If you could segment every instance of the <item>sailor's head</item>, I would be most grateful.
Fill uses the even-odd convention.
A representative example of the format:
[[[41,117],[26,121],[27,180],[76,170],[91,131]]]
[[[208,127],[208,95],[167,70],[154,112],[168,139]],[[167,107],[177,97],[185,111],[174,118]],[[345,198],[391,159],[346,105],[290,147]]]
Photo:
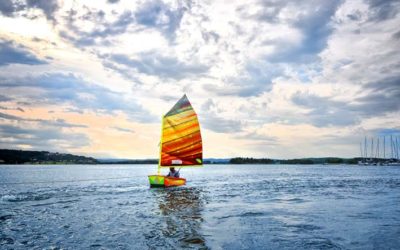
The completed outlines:
[[[174,167],[170,167],[170,171],[173,172],[175,171],[175,168]]]

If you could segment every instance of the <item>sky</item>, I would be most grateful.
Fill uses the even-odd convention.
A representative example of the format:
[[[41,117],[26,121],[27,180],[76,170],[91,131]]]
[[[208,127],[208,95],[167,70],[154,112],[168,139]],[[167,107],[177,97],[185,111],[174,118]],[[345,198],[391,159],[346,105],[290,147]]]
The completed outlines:
[[[187,95],[199,117],[205,158],[251,157],[286,158],[335,156],[340,157],[360,156],[360,143],[366,136],[370,139],[390,135],[400,138],[400,1],[383,0],[319,1],[274,0],[224,1],[163,1],[99,0],[95,1],[1,0],[0,5],[0,148],[65,152],[102,158],[158,158],[161,118],[183,94]]]

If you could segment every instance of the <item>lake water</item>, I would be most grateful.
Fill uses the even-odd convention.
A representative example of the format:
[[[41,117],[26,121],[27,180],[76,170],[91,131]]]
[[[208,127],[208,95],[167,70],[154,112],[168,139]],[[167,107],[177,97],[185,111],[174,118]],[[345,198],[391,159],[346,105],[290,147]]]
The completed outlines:
[[[166,249],[182,248],[209,249],[400,249],[400,167],[319,166],[251,165],[208,165],[202,168],[181,169],[181,175],[188,179],[187,186],[165,189],[149,189],[147,175],[156,173],[156,165],[103,165],[37,166],[21,165],[17,166],[0,166],[0,249],[7,249]]]

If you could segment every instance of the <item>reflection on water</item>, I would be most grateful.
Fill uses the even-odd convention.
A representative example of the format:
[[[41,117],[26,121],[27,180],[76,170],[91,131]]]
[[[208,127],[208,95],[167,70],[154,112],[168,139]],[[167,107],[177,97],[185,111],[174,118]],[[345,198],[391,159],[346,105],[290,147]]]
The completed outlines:
[[[158,189],[153,189],[164,222],[165,222],[161,229],[162,234],[165,238],[170,239],[175,242],[174,247],[195,248],[206,249],[205,240],[201,233],[201,224],[203,220],[202,216],[202,212],[204,204],[204,193],[201,189],[193,187],[176,187],[178,188]]]

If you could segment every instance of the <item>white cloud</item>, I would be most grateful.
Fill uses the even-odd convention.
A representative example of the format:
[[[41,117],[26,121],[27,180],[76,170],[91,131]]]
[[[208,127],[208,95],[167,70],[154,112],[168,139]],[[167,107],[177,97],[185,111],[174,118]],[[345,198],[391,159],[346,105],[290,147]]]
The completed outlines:
[[[120,136],[125,125],[142,137],[141,143],[148,146],[140,149],[140,153],[150,158],[154,150],[147,150],[154,142],[154,134],[144,127],[158,127],[158,122],[141,120],[141,126],[137,125],[139,114],[160,117],[186,92],[199,115],[202,124],[207,156],[270,156],[286,158],[308,156],[350,156],[358,154],[357,138],[384,129],[398,129],[399,109],[400,70],[399,5],[396,1],[302,1],[253,1],[244,3],[225,1],[198,2],[164,1],[121,1],[57,2],[2,8],[0,18],[0,39],[13,42],[27,53],[47,63],[38,65],[15,64],[15,60],[0,67],[0,77],[17,85],[20,78],[40,79],[44,76],[61,74],[79,76],[84,92],[76,84],[76,93],[67,92],[81,102],[64,108],[71,110],[90,107],[100,109],[111,105],[125,115],[116,126],[109,126],[110,141]],[[36,98],[45,107],[47,90],[40,89],[39,82],[20,88],[18,93],[11,86],[1,95],[15,97],[11,104],[23,103]],[[97,143],[102,132],[85,130],[88,140],[98,146],[82,146],[82,152],[120,156],[119,151]],[[138,114],[130,114],[134,110],[120,107],[138,104],[143,108]],[[95,93],[89,93],[86,83],[95,83]],[[15,115],[15,109],[4,109],[6,115]],[[100,91],[103,97],[111,97],[97,103]],[[126,148],[121,148],[125,157],[128,153]],[[69,97],[65,95],[61,100],[66,101]],[[24,110],[28,105],[18,105]],[[47,109],[55,109],[50,104]]]

